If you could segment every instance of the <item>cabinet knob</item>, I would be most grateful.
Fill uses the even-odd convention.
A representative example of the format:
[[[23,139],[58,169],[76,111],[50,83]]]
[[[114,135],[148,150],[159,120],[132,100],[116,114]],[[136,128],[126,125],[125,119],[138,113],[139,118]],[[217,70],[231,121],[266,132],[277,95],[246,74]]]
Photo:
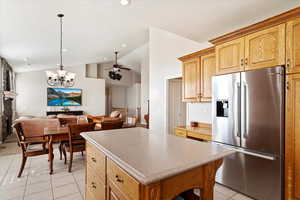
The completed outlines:
[[[287,59],[286,63],[286,67],[289,68],[290,66],[290,59]]]
[[[120,177],[119,175],[114,176],[116,177],[116,181],[122,183],[123,183],[123,181]]]
[[[91,184],[92,188],[96,189],[97,187],[96,188],[96,183],[95,182],[91,182]]]
[[[245,58],[245,65],[248,65],[248,60],[249,59]]]
[[[96,163],[96,159],[93,157],[92,156],[91,160]]]
[[[244,59],[241,59],[241,66],[245,65],[244,64]]]

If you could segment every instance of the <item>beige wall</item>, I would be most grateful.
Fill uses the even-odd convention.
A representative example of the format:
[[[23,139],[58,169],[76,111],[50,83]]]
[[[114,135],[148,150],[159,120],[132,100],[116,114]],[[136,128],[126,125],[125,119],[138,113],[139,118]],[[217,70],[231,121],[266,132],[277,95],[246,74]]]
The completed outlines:
[[[42,71],[38,71],[19,73],[16,74],[16,90],[17,94],[16,101],[16,110],[18,114],[33,115],[41,116],[45,115],[47,110],[52,111],[61,110],[61,107],[47,107],[47,88],[45,71],[43,69]],[[82,89],[82,106],[68,107],[72,110],[82,110],[86,112],[86,114],[97,115],[105,115],[105,80],[101,79],[85,78],[85,65],[76,66],[67,68],[65,69],[76,74],[76,80],[74,88],[78,88]]]

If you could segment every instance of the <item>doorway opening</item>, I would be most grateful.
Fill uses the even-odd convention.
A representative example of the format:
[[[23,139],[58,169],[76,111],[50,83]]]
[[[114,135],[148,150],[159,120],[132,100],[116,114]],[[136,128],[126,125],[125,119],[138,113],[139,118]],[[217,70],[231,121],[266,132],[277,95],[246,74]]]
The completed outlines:
[[[168,130],[169,134],[171,134],[175,135],[175,127],[178,126],[184,126],[186,123],[186,103],[182,102],[182,78],[176,78],[172,79],[168,79],[168,96],[167,100],[168,110]]]

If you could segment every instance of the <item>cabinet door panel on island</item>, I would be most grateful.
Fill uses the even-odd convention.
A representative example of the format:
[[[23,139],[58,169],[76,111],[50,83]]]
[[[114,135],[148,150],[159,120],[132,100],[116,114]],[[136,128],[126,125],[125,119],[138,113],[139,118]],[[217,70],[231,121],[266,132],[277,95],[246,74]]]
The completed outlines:
[[[219,74],[223,74],[236,72],[243,71],[244,69],[243,65],[244,53],[244,38],[240,38],[235,40],[227,42],[223,44],[219,45],[216,46],[216,73]]]
[[[295,20],[290,21],[287,23],[286,34],[286,43],[287,41],[286,50],[286,59],[287,73],[296,73],[300,72],[300,25],[300,18]]]
[[[107,190],[107,200],[132,200],[128,197],[125,197],[124,193],[123,195],[122,193],[112,182],[108,181]]]
[[[285,23],[277,26],[264,30],[245,36],[245,61],[244,59],[245,66],[245,70],[257,69],[260,68],[276,66],[285,64]]]

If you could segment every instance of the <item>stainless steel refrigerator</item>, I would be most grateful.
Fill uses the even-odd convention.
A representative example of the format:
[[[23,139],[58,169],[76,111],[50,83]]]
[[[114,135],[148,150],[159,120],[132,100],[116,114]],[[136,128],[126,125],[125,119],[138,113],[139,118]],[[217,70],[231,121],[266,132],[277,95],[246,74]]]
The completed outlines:
[[[237,153],[231,156],[225,158],[222,167],[218,170],[216,178],[217,182],[259,200],[279,200],[283,199],[283,173],[284,151],[284,87],[285,82],[284,77],[284,66],[275,67],[217,76],[213,77],[213,115],[212,134],[213,142],[235,149]]]

